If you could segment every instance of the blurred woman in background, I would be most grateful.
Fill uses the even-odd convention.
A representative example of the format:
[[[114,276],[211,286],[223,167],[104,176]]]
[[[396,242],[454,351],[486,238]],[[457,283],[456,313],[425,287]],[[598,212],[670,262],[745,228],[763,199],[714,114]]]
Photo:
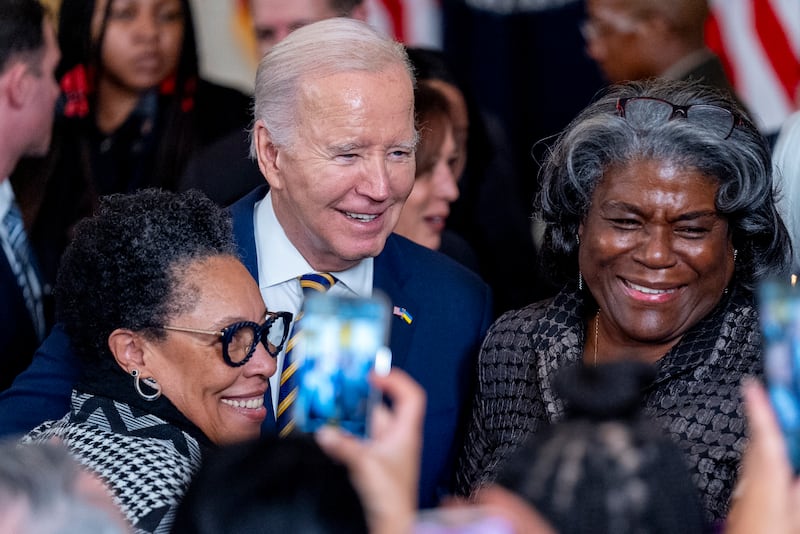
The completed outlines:
[[[62,56],[57,72],[62,94],[56,113],[52,146],[44,160],[29,161],[12,176],[12,181],[46,280],[54,281],[59,257],[69,241],[73,224],[93,212],[100,195],[154,186],[172,189],[188,158],[193,152],[231,130],[245,127],[249,120],[249,98],[235,90],[218,86],[200,79],[192,15],[188,0],[63,0],[60,7],[58,40]]]
[[[419,81],[415,93],[415,106],[417,127],[420,135],[416,153],[416,170],[414,186],[403,207],[395,232],[415,242],[432,249],[442,251],[476,272],[478,267],[475,255],[468,243],[454,232],[444,229],[450,212],[450,206],[459,196],[458,179],[463,168],[463,153],[456,140],[454,119],[446,96],[432,84],[426,81]]]

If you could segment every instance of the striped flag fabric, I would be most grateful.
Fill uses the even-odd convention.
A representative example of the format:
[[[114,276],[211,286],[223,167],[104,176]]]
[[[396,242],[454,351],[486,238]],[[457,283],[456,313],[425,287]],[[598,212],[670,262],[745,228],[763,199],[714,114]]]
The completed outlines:
[[[739,96],[752,113],[757,124],[764,133],[775,133],[788,116],[799,107],[800,101],[800,4],[797,0],[710,0],[711,16],[707,25],[706,38],[708,46],[719,55]]]
[[[427,47],[439,49],[442,47],[442,25],[440,0],[366,0],[368,16],[368,22],[399,41],[410,45]]]

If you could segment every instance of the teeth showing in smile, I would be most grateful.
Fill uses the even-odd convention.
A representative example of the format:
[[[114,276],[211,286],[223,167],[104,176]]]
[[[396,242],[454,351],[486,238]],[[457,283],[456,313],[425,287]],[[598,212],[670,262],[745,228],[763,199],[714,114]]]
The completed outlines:
[[[631,288],[642,293],[652,295],[666,294],[671,293],[675,291],[675,289],[657,289],[649,288],[642,286],[626,281],[626,284]]]
[[[349,217],[360,221],[367,222],[372,221],[378,217],[378,215],[361,214],[357,213],[347,212],[343,212]]]
[[[236,408],[257,409],[261,408],[264,403],[264,397],[259,397],[254,399],[244,400],[222,399],[221,402]]]

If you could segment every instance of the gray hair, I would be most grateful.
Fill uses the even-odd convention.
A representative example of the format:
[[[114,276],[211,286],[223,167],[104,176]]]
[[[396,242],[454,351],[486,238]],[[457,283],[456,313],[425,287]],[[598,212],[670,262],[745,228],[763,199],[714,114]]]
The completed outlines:
[[[55,443],[21,444],[8,440],[0,443],[0,516],[7,518],[12,517],[12,510],[19,512],[19,522],[15,526],[19,534],[75,534],[89,532],[101,534],[125,534],[127,530],[120,517],[116,518],[102,506],[82,496],[77,487],[81,466],[68,452],[65,446]]]
[[[403,45],[381,34],[363,22],[352,19],[338,17],[321,21],[296,29],[266,54],[261,60],[256,74],[255,89],[254,119],[263,121],[277,147],[291,147],[296,132],[298,96],[304,81],[312,77],[322,77],[337,73],[352,71],[379,72],[393,66],[400,66],[406,69],[413,84],[414,76]],[[251,156],[256,157],[255,142],[251,135]]]
[[[579,114],[560,136],[548,155],[541,172],[542,187],[536,203],[546,224],[544,250],[555,275],[577,272],[577,232],[589,209],[593,190],[608,168],[638,160],[657,160],[696,170],[717,180],[719,184],[715,207],[728,221],[734,247],[738,250],[734,279],[745,288],[753,289],[757,282],[767,277],[785,274],[790,263],[791,247],[786,229],[776,209],[769,149],[767,142],[737,104],[726,95],[695,82],[650,80],[613,86]],[[743,119],[725,140],[711,129],[687,120],[665,120],[648,116],[634,125],[616,111],[617,99],[638,96],[661,98],[677,105],[708,104],[725,108]]]

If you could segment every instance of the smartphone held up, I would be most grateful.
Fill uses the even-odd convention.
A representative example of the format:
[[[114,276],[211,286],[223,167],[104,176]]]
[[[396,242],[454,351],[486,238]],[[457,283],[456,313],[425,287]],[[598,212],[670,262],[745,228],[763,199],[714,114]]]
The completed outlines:
[[[388,374],[391,366],[391,353],[388,347],[390,316],[389,301],[381,295],[365,298],[336,297],[320,294],[307,299],[304,304],[302,334],[295,350],[298,357],[298,395],[294,405],[296,426],[303,432],[313,432],[323,425],[338,426],[357,436],[366,437],[369,432],[369,417],[372,407],[381,401],[381,394],[372,387],[368,380],[369,372]]]
[[[784,436],[790,459],[796,473],[800,474],[800,290],[793,285],[770,281],[761,285],[759,289],[759,311],[763,338],[764,370],[768,394],[771,403]]]

